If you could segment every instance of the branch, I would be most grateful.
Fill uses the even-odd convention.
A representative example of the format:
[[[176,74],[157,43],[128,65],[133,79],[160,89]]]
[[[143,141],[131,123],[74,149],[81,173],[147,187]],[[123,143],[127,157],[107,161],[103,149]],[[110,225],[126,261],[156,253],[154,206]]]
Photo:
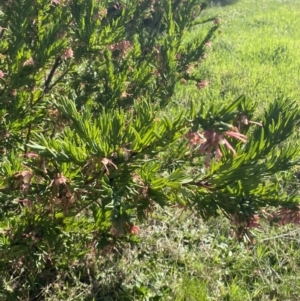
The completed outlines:
[[[62,59],[59,55],[55,60],[54,64],[48,76],[48,77],[45,82],[44,88],[44,92],[48,92],[50,90],[49,86],[56,70],[58,67],[62,62]]]
[[[67,68],[67,69],[54,83],[49,87],[47,91],[51,90],[59,81],[61,81],[64,76],[69,72],[69,68]]]

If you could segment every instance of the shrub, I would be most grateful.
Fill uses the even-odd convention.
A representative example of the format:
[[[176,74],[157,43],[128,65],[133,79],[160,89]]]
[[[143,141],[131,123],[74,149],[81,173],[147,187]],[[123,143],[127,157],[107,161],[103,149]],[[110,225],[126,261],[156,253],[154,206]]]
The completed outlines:
[[[277,99],[263,112],[255,113],[256,104],[243,95],[230,104],[212,103],[188,93],[186,98],[177,100],[177,92],[189,85],[202,90],[208,85],[197,68],[203,60],[220,23],[218,19],[199,19],[200,7],[198,0],[140,0],[117,2],[113,1],[79,0],[12,0],[1,4],[0,78],[1,112],[0,124],[2,157],[0,163],[0,255],[0,267],[12,278],[21,275],[33,283],[41,271],[52,269],[54,274],[88,254],[105,254],[122,248],[122,244],[135,241],[139,222],[149,217],[156,206],[180,206],[206,218],[223,213],[236,225],[237,236],[241,239],[251,227],[258,225],[260,208],[284,206],[277,218],[283,222],[298,221],[298,195],[282,193],[274,175],[298,165],[299,150],[296,144],[288,142],[299,123],[299,111],[295,103],[289,100]],[[200,26],[207,32],[191,40],[186,38],[188,31],[194,26]],[[38,279],[41,286],[47,279]]]

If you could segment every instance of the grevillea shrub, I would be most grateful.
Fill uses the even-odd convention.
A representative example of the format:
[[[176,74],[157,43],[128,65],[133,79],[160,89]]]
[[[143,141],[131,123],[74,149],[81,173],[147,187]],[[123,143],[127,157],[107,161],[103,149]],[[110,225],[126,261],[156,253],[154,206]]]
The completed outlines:
[[[240,239],[251,227],[258,226],[260,209],[268,207],[281,208],[277,216],[278,222],[298,222],[298,195],[294,193],[285,194],[274,175],[290,170],[299,163],[299,149],[295,140],[300,114],[297,104],[289,100],[276,99],[263,111],[255,112],[256,104],[243,95],[231,103],[212,102],[201,98],[199,89],[209,88],[209,84],[201,74],[201,64],[220,25],[220,19],[200,19],[201,9],[198,0],[134,0],[126,1],[66,0],[9,0],[0,3],[0,149],[0,269],[14,277],[18,271],[29,276],[50,267],[56,271],[88,254],[104,254],[127,241],[134,240],[139,231],[139,223],[150,216],[156,206],[179,206],[206,219],[224,213],[235,226],[237,235]],[[188,86],[193,86],[200,96],[186,96],[182,105],[176,93]],[[186,35],[195,25],[202,34],[187,39]]]

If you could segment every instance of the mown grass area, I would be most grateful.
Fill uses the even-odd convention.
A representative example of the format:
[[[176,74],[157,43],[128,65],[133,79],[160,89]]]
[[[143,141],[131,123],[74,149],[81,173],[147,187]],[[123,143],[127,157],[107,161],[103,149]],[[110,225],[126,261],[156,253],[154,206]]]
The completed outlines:
[[[288,1],[270,0],[255,1],[251,0],[242,0],[233,5],[221,7],[216,7],[206,10],[205,15],[209,16],[216,14],[220,17],[222,24],[222,32],[213,43],[211,52],[199,69],[210,85],[202,94],[207,98],[217,101],[230,101],[243,93],[263,105],[271,101],[276,97],[282,95],[296,99],[300,99],[300,35],[299,31],[300,19],[299,0]],[[197,35],[196,31],[192,34]]]
[[[234,236],[229,222],[223,217],[212,219],[204,223],[200,217],[192,216],[189,212],[173,208],[166,211],[157,208],[147,224],[142,225],[136,242],[113,249],[110,253],[96,257],[92,254],[87,255],[84,260],[74,262],[64,271],[52,269],[24,282],[26,275],[18,275],[13,279],[1,279],[5,288],[5,293],[0,292],[0,300],[16,300],[16,289],[24,292],[22,300],[76,300],[80,301],[99,300],[174,300],[178,301],[227,300],[270,300],[298,301],[300,294],[300,228],[293,226],[270,226],[267,222],[254,231],[255,241],[253,245],[237,242]],[[206,59],[196,69],[210,85],[198,91],[193,82],[182,85],[178,93],[178,101],[194,95],[201,101],[223,102],[232,100],[242,94],[246,94],[263,107],[277,97],[283,95],[300,101],[300,0],[289,1],[269,0],[241,0],[234,4],[222,7],[216,6],[207,9],[203,15],[208,17],[218,15],[222,23],[222,33],[213,41]],[[188,38],[203,34],[195,30]]]

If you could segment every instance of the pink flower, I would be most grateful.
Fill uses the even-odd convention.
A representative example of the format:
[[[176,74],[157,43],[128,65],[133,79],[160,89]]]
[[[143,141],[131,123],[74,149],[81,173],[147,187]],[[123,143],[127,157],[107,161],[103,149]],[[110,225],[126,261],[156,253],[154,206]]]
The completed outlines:
[[[51,0],[51,4],[54,5],[52,4],[59,5],[60,4],[60,0]]]
[[[260,226],[259,221],[260,217],[259,219],[259,215],[256,214],[254,215],[248,220],[248,224],[247,227],[248,229],[252,228],[256,228]]]
[[[124,57],[128,51],[128,50],[132,49],[132,45],[130,41],[126,40],[119,42],[109,45],[108,48],[109,49],[113,51],[119,51],[122,57]]]
[[[196,85],[198,89],[201,89],[206,87],[210,84],[209,83],[207,80],[202,80],[201,82],[197,82]]]
[[[187,135],[188,140],[189,138],[190,144],[191,145],[195,146],[200,144],[206,141],[197,133],[195,132],[190,132]]]
[[[39,157],[39,155],[33,152],[29,152],[25,154],[26,157],[32,159],[38,159]],[[20,154],[19,157],[23,156],[24,155]]]
[[[138,233],[140,229],[137,225],[133,225],[130,231],[131,234],[138,234]]]
[[[248,121],[248,117],[245,115],[241,115],[240,117],[239,124],[239,128],[241,124],[247,125],[252,124],[254,124],[262,127],[263,126],[262,123],[249,120]]]
[[[71,49],[73,48],[68,48],[68,49],[64,51],[63,57],[66,59],[72,58],[74,54],[73,50]]]
[[[23,64],[23,66],[34,66],[35,64],[34,60],[31,58],[27,59]]]
[[[279,223],[283,225],[291,223],[296,225],[300,225],[300,208],[298,207],[294,209],[282,208],[279,211],[276,215],[275,217],[279,218]]]
[[[0,78],[3,78],[5,73],[1,70],[0,71]]]
[[[102,20],[107,14],[107,9],[103,9],[99,11],[93,16],[93,20],[95,21],[98,20]]]
[[[30,171],[24,170],[26,171],[17,172],[15,175],[16,179],[17,177],[18,182],[17,184],[22,192],[27,193],[29,191],[31,179],[32,179],[33,175]]]
[[[236,151],[223,135],[225,135],[239,140],[246,144],[247,137],[239,132],[234,127],[235,131],[227,131],[223,134],[224,133],[217,133],[216,131],[212,131],[206,130],[202,132],[202,136],[197,133],[189,132],[190,145],[194,147],[198,145],[199,146],[198,152],[201,154],[206,153],[205,165],[207,166],[210,164],[210,160],[212,152],[214,151],[216,155],[216,160],[218,160],[222,157],[222,153],[220,147],[221,144],[226,146],[226,148],[230,151],[236,156]]]
[[[248,142],[247,141],[247,136],[244,135],[238,132],[234,131],[226,131],[225,133],[226,135],[239,140],[243,142],[244,143]]]

